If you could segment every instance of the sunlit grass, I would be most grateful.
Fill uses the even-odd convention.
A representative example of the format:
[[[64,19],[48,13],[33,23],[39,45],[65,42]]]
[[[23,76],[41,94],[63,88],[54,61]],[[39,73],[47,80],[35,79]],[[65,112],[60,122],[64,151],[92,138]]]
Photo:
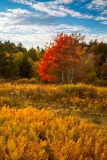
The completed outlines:
[[[72,85],[74,84],[68,85],[58,85],[32,84],[20,84],[2,83],[4,84],[0,84],[0,107],[5,106],[3,105],[10,107],[10,108],[14,107],[19,108],[25,108],[29,106],[31,106],[35,107],[39,109],[44,108],[49,109],[53,111],[58,114],[67,115],[78,115],[83,118],[87,118],[91,120],[93,122],[99,125],[106,124],[107,120],[107,88],[103,87],[97,87],[90,85],[80,84]]]
[[[107,158],[107,154],[106,150],[107,146],[107,106],[107,88],[103,87],[97,87],[90,85],[81,84],[69,85],[56,85],[34,84],[18,84],[4,83],[0,85],[0,126],[1,124],[0,132],[1,136],[0,143],[0,147],[1,151],[0,154],[1,160],[5,159],[18,160],[22,158],[24,160],[32,158],[32,160],[46,160],[51,159],[66,160],[70,157],[75,160],[91,159],[106,160]]]
[[[2,109],[0,109],[0,126],[1,124],[0,131],[0,160],[26,160],[30,159],[35,160],[72,160],[85,160],[83,159],[92,160],[107,160],[107,137],[102,130],[100,130],[87,120],[83,120],[77,116],[65,116],[57,115],[51,111],[44,109],[38,110],[33,107],[28,107],[24,109],[9,108],[2,106]]]

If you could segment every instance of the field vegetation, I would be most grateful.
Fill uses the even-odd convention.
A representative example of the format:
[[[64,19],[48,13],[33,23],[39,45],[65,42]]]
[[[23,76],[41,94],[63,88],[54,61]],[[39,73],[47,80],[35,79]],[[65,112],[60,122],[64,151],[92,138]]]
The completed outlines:
[[[107,160],[107,85],[107,43],[90,40],[89,44],[84,41],[84,36],[77,33],[73,33],[69,35],[64,33],[60,33],[55,37],[53,37],[51,43],[46,45],[44,49],[39,47],[35,48],[31,47],[28,51],[21,43],[17,45],[12,42],[0,40],[0,160]]]
[[[17,83],[12,84],[10,83],[1,83],[0,86],[0,150],[0,154],[1,160],[31,160],[66,160],[70,159],[75,160],[106,160],[107,158],[107,97],[107,88],[103,87],[98,87],[79,83],[77,84],[66,84],[62,85],[50,84],[29,84],[25,83],[21,84]]]

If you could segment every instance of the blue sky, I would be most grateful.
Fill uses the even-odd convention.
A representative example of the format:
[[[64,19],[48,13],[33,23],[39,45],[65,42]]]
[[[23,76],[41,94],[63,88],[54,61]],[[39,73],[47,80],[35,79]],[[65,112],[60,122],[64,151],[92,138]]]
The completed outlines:
[[[85,36],[85,41],[88,42],[91,40],[98,39],[98,41],[103,41],[107,43],[107,0],[0,0],[0,39],[3,40],[9,40],[12,42],[16,43],[20,42],[28,49],[32,47],[32,46],[36,48],[37,46],[44,47],[45,44],[51,40],[52,40],[52,37],[56,36],[58,33],[63,32],[70,34],[74,32],[80,33]]]

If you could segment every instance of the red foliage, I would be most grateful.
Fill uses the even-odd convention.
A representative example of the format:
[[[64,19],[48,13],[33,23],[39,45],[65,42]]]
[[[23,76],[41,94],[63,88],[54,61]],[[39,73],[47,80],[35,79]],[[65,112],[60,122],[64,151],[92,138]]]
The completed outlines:
[[[71,71],[73,67],[77,67],[79,64],[79,59],[82,53],[83,53],[79,47],[79,41],[82,40],[83,37],[79,35],[75,34],[69,35],[62,33],[58,35],[56,36],[58,37],[54,38],[53,43],[51,43],[49,47],[47,47],[39,65],[38,71],[37,71],[41,77],[41,80],[45,80],[49,82],[56,81],[65,81],[67,82],[71,75],[67,72],[71,72]]]

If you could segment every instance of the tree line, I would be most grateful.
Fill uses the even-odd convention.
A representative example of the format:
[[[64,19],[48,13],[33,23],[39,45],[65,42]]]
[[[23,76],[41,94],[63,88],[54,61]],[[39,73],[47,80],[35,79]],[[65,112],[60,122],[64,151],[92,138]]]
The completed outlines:
[[[37,48],[31,47],[31,48],[27,50],[20,42],[16,45],[15,43],[8,41],[10,40],[2,42],[2,39],[0,42],[0,78],[13,79],[25,78],[29,78],[33,77],[38,76],[36,72],[37,66],[36,62],[39,60],[44,52],[44,49],[37,46]]]
[[[31,48],[27,50],[20,42],[16,45],[15,43],[9,41],[4,41],[0,40],[0,78],[12,79],[27,78],[31,78],[33,77],[38,79],[38,81],[52,83],[74,83],[78,82],[91,83],[97,80],[107,80],[107,43],[103,42],[104,41],[99,42],[97,39],[93,40],[92,40],[88,43],[85,42],[85,37],[80,34],[76,33],[73,33],[70,35],[64,33],[60,33],[55,37],[52,40],[44,49],[37,46],[37,48],[31,47]]]

